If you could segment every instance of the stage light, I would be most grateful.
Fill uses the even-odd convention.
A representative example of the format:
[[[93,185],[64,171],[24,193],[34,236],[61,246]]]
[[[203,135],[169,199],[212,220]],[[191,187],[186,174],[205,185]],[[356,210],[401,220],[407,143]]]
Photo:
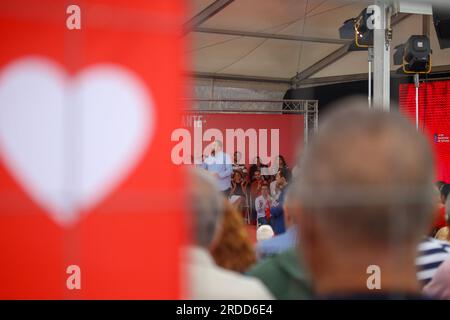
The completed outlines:
[[[395,49],[397,50],[394,55],[394,65],[403,65],[403,71],[406,73],[430,73],[432,64],[431,61],[431,57],[432,51],[430,45],[430,41],[428,37],[423,35],[412,35],[405,44],[396,47]]]
[[[355,20],[355,30],[356,34],[355,39],[355,43],[357,47],[365,47],[363,48],[373,47],[373,43],[374,35],[373,28],[370,28],[367,24],[373,14],[373,12],[369,14],[365,8]]]
[[[355,37],[355,26],[354,28],[355,19],[353,18],[345,21],[341,27],[339,29],[340,38],[342,39],[349,40],[353,40]]]
[[[370,47],[373,47],[373,29],[368,26],[368,22],[373,14],[373,12],[369,14],[365,8],[356,18],[352,18],[345,21],[339,29],[340,38],[347,40],[354,40],[353,44],[349,50],[354,51],[364,50]]]

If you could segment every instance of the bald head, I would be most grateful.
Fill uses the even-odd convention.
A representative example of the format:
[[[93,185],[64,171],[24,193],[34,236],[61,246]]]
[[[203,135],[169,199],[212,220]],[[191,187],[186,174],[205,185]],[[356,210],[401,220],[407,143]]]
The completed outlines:
[[[354,238],[380,244],[387,243],[394,228],[400,242],[419,238],[426,229],[431,219],[433,180],[433,162],[429,146],[423,136],[417,133],[408,121],[395,112],[389,113],[354,106],[340,108],[328,116],[321,125],[320,131],[307,150],[300,165],[300,178],[296,186],[305,214],[313,214],[328,231],[333,230],[334,239],[351,244],[355,244]]]

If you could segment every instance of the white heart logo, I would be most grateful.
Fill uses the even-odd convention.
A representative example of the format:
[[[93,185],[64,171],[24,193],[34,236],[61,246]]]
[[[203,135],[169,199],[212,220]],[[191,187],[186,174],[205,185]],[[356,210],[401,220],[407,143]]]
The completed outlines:
[[[153,134],[154,120],[154,106],[146,88],[136,76],[116,65],[104,64],[88,67],[73,77],[69,77],[61,67],[46,59],[38,58],[23,58],[5,67],[0,74],[0,156],[13,175],[33,199],[48,211],[57,222],[65,224],[75,221],[79,213],[91,209],[107,196],[131,171],[145,151]]]

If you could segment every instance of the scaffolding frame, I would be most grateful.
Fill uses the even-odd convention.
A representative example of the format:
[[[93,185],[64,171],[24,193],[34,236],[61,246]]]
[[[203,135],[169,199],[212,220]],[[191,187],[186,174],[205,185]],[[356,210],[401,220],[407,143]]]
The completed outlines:
[[[266,100],[244,99],[194,99],[186,99],[192,108],[187,111],[189,113],[207,113],[240,114],[287,114],[304,115],[304,144],[307,145],[310,139],[318,130],[319,125],[318,122],[318,100]],[[269,106],[269,108],[263,108],[260,106]],[[206,108],[201,106],[207,104]],[[245,105],[245,109],[241,107]]]

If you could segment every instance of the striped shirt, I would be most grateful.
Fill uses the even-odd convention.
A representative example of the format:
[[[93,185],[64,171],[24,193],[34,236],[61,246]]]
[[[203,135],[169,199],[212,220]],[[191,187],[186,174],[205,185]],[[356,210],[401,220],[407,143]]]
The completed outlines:
[[[443,241],[428,237],[421,242],[418,247],[418,256],[416,259],[416,265],[418,269],[417,276],[419,281],[424,285],[425,285],[432,279],[438,268],[444,260],[450,259],[450,243],[446,241]]]

